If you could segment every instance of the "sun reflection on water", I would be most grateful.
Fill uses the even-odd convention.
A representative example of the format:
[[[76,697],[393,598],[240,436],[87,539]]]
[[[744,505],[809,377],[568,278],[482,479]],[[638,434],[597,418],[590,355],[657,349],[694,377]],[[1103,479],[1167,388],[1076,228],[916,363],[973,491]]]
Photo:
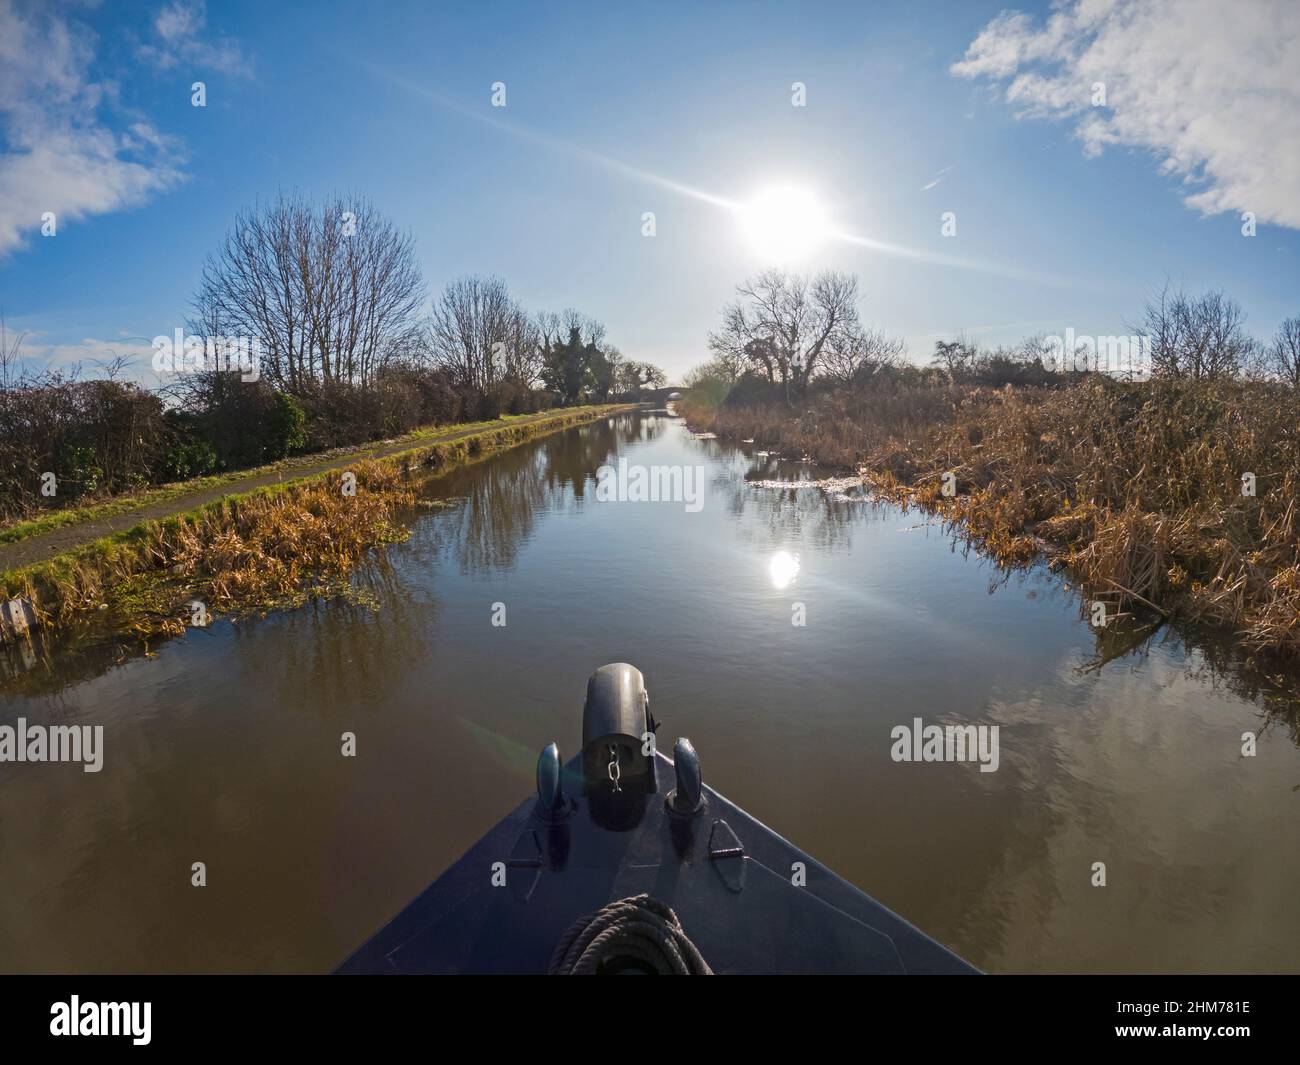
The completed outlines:
[[[794,582],[799,572],[800,563],[798,555],[783,550],[775,553],[769,561],[769,575],[774,587],[779,590],[784,589]]]

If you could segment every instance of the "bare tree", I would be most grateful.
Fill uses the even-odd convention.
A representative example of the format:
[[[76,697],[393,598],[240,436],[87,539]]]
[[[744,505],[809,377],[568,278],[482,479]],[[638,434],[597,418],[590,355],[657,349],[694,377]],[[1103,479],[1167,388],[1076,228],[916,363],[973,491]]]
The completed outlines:
[[[973,371],[978,360],[979,354],[977,346],[963,335],[951,341],[936,341],[932,364],[945,371],[951,380],[958,381],[970,375]]]
[[[262,374],[281,389],[300,395],[332,383],[368,385],[385,362],[411,345],[424,288],[410,235],[400,232],[367,201],[353,197],[332,199],[317,208],[297,194],[281,195],[274,203],[241,213],[220,249],[207,260],[195,306],[195,319],[208,336],[238,336],[259,341],[263,352]]]
[[[567,341],[573,331],[577,331],[579,341],[585,345],[598,346],[602,344],[606,335],[606,328],[604,324],[574,308],[567,308],[561,312],[541,312],[535,320],[543,348]]]
[[[715,358],[733,363],[744,360],[764,375],[770,383],[783,385],[787,394],[804,391],[824,352],[841,336],[848,335],[857,323],[858,280],[850,274],[829,271],[810,278],[771,268],[737,285],[738,300],[724,307],[722,326],[709,334],[709,347]]]
[[[667,382],[667,374],[660,368],[650,363],[639,363],[639,369],[642,387],[647,387],[653,389],[659,389],[665,387]]]
[[[615,391],[620,394],[639,397],[644,388],[657,389],[663,387],[667,379],[665,373],[653,364],[624,360],[617,367],[616,386]]]
[[[1245,331],[1245,313],[1237,302],[1219,291],[1210,291],[1198,297],[1189,297],[1180,290],[1172,292],[1167,283],[1157,297],[1147,303],[1142,321],[1136,328],[1147,344],[1153,375],[1197,381],[1215,380],[1233,376],[1251,356],[1255,344]]]
[[[1017,357],[1026,363],[1048,368],[1055,352],[1055,348],[1045,333],[1037,333],[1024,338],[1016,348]]]
[[[743,351],[738,352],[715,349],[708,363],[711,372],[714,376],[733,384],[746,371],[748,359]]]
[[[513,380],[531,388],[541,370],[541,329],[510,296],[505,282],[499,278],[466,277],[449,283],[434,305],[429,334],[430,348],[434,362],[450,373],[453,379],[464,388],[486,392],[502,381]]]
[[[824,377],[843,387],[857,388],[862,386],[882,372],[899,364],[905,347],[903,339],[887,337],[882,331],[855,326],[842,330],[824,349],[821,359],[821,369]]]
[[[20,354],[20,349],[26,333],[13,334],[8,331],[3,314],[0,314],[0,390],[16,387],[26,376]]]
[[[516,307],[508,320],[505,344],[505,376],[529,388],[536,384],[542,368],[542,356],[540,334],[536,323],[522,308]]]
[[[1294,388],[1300,391],[1300,314],[1283,321],[1274,337],[1264,350],[1264,360],[1267,370]]]

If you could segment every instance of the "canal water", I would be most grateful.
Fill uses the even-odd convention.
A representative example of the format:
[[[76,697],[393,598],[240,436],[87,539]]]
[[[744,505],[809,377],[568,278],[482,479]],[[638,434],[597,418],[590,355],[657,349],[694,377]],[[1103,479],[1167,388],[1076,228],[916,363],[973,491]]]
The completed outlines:
[[[328,971],[532,790],[537,751],[554,739],[567,757],[579,748],[585,677],[603,662],[629,661],[644,671],[663,745],[689,735],[710,785],[978,966],[995,972],[1300,970],[1300,760],[1293,712],[1267,712],[1248,689],[1169,633],[1108,662],[1067,581],[1041,567],[1006,574],[921,515],[874,503],[850,485],[778,487],[819,477],[814,468],[691,434],[677,418],[632,413],[539,440],[428,484],[408,541],[379,552],[355,577],[357,596],[236,624],[223,621],[122,661],[54,660],[0,696],[0,723],[103,725],[103,770],[91,774],[72,764],[0,764],[0,969],[7,971]],[[924,724],[998,726],[997,772],[973,762],[896,762],[896,728]],[[695,502],[613,500],[596,491],[599,466],[677,467]],[[341,756],[342,733],[356,734],[356,757]],[[193,863],[205,863],[206,887],[191,886]],[[1243,755],[1244,732],[1258,736],[1255,755]]]

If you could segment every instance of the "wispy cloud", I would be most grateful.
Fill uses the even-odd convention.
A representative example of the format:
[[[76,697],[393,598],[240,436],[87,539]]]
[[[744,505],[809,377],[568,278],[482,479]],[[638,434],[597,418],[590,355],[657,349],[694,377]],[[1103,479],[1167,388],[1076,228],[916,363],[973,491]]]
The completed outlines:
[[[937,186],[941,183],[943,176],[953,169],[951,165],[938,171],[935,177],[921,188],[921,191],[927,191]]]
[[[1300,229],[1300,80],[1296,78],[1295,56],[1300,53],[1300,6],[1293,0],[1256,0],[1226,5],[1216,0],[1077,0],[1058,9],[1042,23],[1020,12],[1004,11],[981,31],[951,73],[1005,85],[1005,98],[1024,116],[1075,121],[1075,133],[1087,155],[1097,155],[1109,144],[1147,149],[1159,158],[1161,171],[1181,177],[1192,188],[1184,202],[1203,213],[1250,211],[1260,220]],[[1104,85],[1105,106],[1094,106],[1094,85]]]
[[[22,244],[25,233],[40,227],[44,213],[53,211],[57,224],[136,205],[181,181],[173,143],[143,118],[130,119],[125,127],[115,130],[101,117],[115,101],[112,84],[93,80],[89,75],[97,41],[89,29],[52,9],[0,0],[0,128],[5,133],[0,158],[0,259]]]
[[[114,340],[83,338],[77,342],[55,343],[42,342],[42,333],[27,333],[19,352],[22,362],[31,370],[65,373],[94,378],[101,375],[111,367],[120,366],[119,375],[122,379],[153,387],[159,385],[159,378],[152,368],[153,348],[143,337],[125,337]]]
[[[152,24],[153,40],[140,43],[136,52],[142,60],[160,69],[170,69],[182,63],[234,76],[251,77],[253,73],[252,60],[245,56],[239,42],[233,38],[217,34],[208,35],[205,0],[175,0],[159,10]]]

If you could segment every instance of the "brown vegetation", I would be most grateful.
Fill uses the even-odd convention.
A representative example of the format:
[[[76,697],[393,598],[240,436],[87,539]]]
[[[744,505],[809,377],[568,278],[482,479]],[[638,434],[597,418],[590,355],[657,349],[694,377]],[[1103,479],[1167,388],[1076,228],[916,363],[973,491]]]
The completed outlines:
[[[1229,628],[1244,650],[1293,656],[1300,653],[1300,545],[1296,504],[1300,494],[1300,395],[1275,383],[1158,381],[1128,384],[1093,374],[1086,381],[1059,388],[988,389],[976,386],[885,387],[850,396],[823,395],[802,413],[777,405],[747,408],[686,406],[687,419],[722,436],[747,439],[834,466],[863,469],[881,494],[902,503],[918,503],[953,520],[1003,561],[1024,562],[1042,553],[1069,566],[1091,594],[1135,611],[1149,611]],[[955,475],[956,494],[943,494],[944,473]],[[1254,474],[1254,495],[1242,490],[1246,474]]]
[[[537,436],[608,415],[617,406],[571,410],[551,418],[493,429],[456,441],[418,447],[381,460],[360,461],[350,470],[356,477],[355,495],[344,494],[340,471],[236,496],[162,522],[151,522],[41,565],[0,575],[3,598],[29,597],[42,627],[64,629],[102,617],[113,630],[144,638],[179,634],[195,619],[191,603],[199,601],[208,615],[249,613],[296,605],[314,595],[342,590],[352,568],[372,546],[402,540],[408,532],[401,517],[416,501],[412,474],[424,470],[438,474]]]

